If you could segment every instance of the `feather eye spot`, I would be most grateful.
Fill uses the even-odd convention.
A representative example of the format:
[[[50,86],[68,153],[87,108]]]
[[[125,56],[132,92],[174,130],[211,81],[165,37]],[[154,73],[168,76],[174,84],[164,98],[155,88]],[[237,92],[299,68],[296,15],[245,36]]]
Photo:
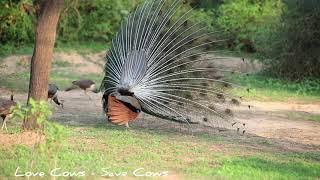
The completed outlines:
[[[232,112],[231,109],[227,109],[229,108],[225,109],[225,113],[231,116],[234,114]]]
[[[218,97],[216,98],[223,99],[224,99],[224,95],[220,93],[219,93],[215,95]]]
[[[204,117],[203,120],[204,122],[208,122],[208,118],[206,117]]]
[[[236,105],[240,105],[240,101],[236,99],[233,98],[231,101],[232,104]]]

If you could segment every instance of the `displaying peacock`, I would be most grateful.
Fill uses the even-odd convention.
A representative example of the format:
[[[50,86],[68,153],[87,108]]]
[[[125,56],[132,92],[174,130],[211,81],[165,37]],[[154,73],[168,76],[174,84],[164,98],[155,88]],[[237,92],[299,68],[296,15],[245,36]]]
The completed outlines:
[[[234,105],[239,103],[239,99],[227,94],[226,89],[233,84],[223,79],[219,72],[229,72],[220,68],[208,66],[201,67],[201,65],[223,57],[208,58],[207,54],[216,53],[213,49],[223,45],[226,41],[223,31],[215,32],[206,32],[206,28],[202,22],[190,24],[192,10],[182,13],[178,10],[182,0],[175,0],[169,4],[167,0],[147,0],[135,9],[121,25],[119,30],[112,41],[112,46],[106,55],[105,76],[101,84],[103,107],[109,121],[121,125],[126,125],[137,118],[140,111],[167,120],[190,124],[202,124],[207,126],[232,127],[235,123],[231,109]]]

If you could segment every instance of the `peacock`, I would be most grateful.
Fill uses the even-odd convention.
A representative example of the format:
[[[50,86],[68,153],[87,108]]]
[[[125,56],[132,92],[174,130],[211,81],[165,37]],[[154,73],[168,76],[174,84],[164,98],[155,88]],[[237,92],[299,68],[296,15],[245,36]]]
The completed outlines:
[[[146,0],[143,4],[139,5],[122,23],[112,42],[112,46],[106,54],[105,74],[100,89],[103,93],[102,102],[104,111],[108,121],[120,125],[128,126],[129,122],[137,119],[138,115],[142,112],[167,120],[190,125],[195,124],[201,124],[206,126],[227,128],[232,127],[237,123],[231,109],[240,102],[240,98],[234,97],[228,93],[228,87],[235,85],[223,79],[219,72],[229,73],[233,72],[209,65],[201,68],[201,64],[208,64],[217,59],[221,59],[225,57],[211,56],[206,56],[219,50],[212,50],[223,46],[227,39],[227,31],[207,32],[207,27],[201,22],[191,24],[192,8],[183,13],[178,9],[184,1],[176,0],[169,2],[165,0]]]
[[[79,89],[79,88],[83,90],[86,95],[88,91],[93,91],[91,92],[97,93],[99,92],[98,89],[97,89],[94,81],[87,79],[79,79],[81,80],[77,80],[72,82],[72,86],[69,87],[64,90],[66,91],[70,91],[74,89]]]
[[[59,89],[57,85],[53,84],[48,84],[48,99],[52,99],[50,100],[53,101],[59,106],[61,106],[62,110],[64,106],[63,105],[63,100],[61,100],[59,101],[58,97],[58,93]]]
[[[90,91],[94,93],[99,93],[99,89],[95,87],[97,86],[96,85],[94,81],[87,79],[79,79],[81,80],[77,80],[72,82],[72,86],[69,87],[64,90],[66,91],[70,91],[74,89],[80,89],[84,90],[84,94],[88,96],[91,101],[92,99],[88,93],[86,92]]]
[[[14,101],[14,97],[12,93],[9,100],[0,100],[0,115],[3,120],[2,126],[1,129],[2,131],[4,127],[7,131],[7,128],[6,123],[12,115],[13,111],[13,107],[16,106],[17,103]]]

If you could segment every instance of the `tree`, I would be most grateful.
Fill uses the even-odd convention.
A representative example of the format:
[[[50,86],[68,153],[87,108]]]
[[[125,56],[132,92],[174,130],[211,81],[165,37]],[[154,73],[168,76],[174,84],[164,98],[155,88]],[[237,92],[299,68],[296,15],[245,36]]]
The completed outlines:
[[[31,61],[30,79],[29,84],[28,103],[30,98],[32,98],[37,101],[47,100],[48,93],[47,92],[49,75],[50,71],[53,54],[53,50],[55,42],[57,25],[59,20],[60,13],[62,9],[64,4],[64,0],[47,0],[43,1],[41,0],[36,2],[40,6],[40,10],[37,17],[37,22],[35,38],[35,44],[33,54]],[[39,127],[35,119],[29,118],[24,119],[23,128],[29,130],[34,129]]]
[[[285,0],[286,9],[281,18],[281,24],[270,32],[270,36],[262,42],[265,44],[266,50],[263,54],[266,57],[262,60],[265,64],[266,69],[269,74],[279,78],[282,78],[294,81],[302,81],[314,78],[320,78],[320,53],[319,49],[320,45],[320,0]]]

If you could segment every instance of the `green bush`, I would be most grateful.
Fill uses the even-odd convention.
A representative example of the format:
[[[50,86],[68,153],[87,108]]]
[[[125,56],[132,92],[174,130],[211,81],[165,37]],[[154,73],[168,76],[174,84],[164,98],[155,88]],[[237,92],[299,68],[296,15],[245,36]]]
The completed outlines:
[[[268,43],[273,44],[273,48],[265,53],[266,59],[265,64],[269,73],[275,76],[282,77],[293,80],[302,80],[312,77],[320,78],[320,53],[319,49],[320,45],[320,2],[315,0],[293,0],[286,2],[288,9],[283,17],[282,24],[274,32],[274,36],[270,36],[268,41],[265,42]]]
[[[110,41],[112,37],[117,30],[121,20],[127,16],[130,10],[137,6],[139,1],[124,0],[120,1],[106,0],[78,1],[66,0],[64,8],[61,13],[58,29],[57,42],[62,42],[93,41],[97,41],[106,43]],[[0,29],[1,55],[8,51],[14,52],[10,49],[12,49],[21,45],[33,43],[34,39],[34,30],[36,21],[34,4],[32,0],[5,0],[0,2],[1,11],[0,12]]]
[[[34,33],[34,26],[35,20],[34,13],[34,9],[32,5],[32,0],[22,0],[17,2],[9,0],[2,0],[0,3],[0,43],[5,44],[10,43],[17,46],[23,44],[29,43],[33,41]]]
[[[218,28],[216,22],[217,14],[216,16],[216,11],[214,9],[210,9],[206,10],[207,9],[195,9],[192,15],[191,19],[192,23],[201,22],[206,26],[208,31],[213,32],[211,31],[216,31]]]
[[[52,112],[48,103],[44,101],[42,101],[38,102],[32,99],[29,100],[29,105],[22,105],[18,103],[18,104],[16,107],[13,112],[13,116],[16,118],[24,119],[24,118],[27,114],[27,116],[32,119],[36,119],[37,123],[41,125],[41,126],[45,126],[48,120],[50,115],[52,115]]]
[[[221,27],[229,30],[233,33],[235,41],[234,44],[240,48],[243,46],[252,46],[251,48],[257,49],[256,44],[253,40],[260,38],[261,36],[266,38],[269,33],[268,30],[272,29],[279,23],[284,7],[282,0],[225,0],[223,4],[218,8],[218,12],[219,16],[217,20],[217,24]]]
[[[61,15],[60,25],[59,26],[59,39],[65,41],[92,41],[109,42],[114,34],[116,32],[121,21],[124,18],[128,15],[130,10],[138,4],[138,1],[134,2],[130,0],[115,1],[111,0],[94,0],[90,1],[66,1],[65,8]]]

